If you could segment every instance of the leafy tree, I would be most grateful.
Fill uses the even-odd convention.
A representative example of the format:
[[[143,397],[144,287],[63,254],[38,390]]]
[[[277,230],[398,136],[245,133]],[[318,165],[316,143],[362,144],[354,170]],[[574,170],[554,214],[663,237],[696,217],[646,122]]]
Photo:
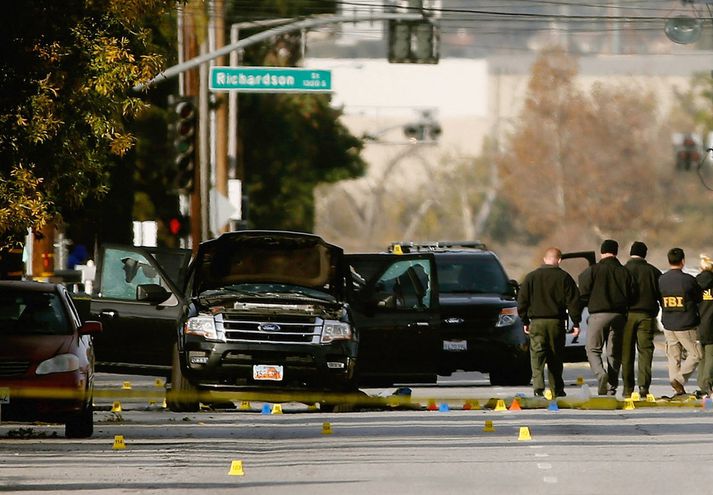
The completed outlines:
[[[29,0],[5,5],[0,40],[3,52],[0,61],[0,156],[0,245],[20,244],[28,228],[40,229],[45,225],[81,208],[89,198],[100,199],[108,190],[108,169],[113,157],[122,157],[134,146],[135,138],[127,129],[126,120],[137,116],[145,107],[144,101],[126,90],[139,82],[147,80],[160,70],[164,61],[156,52],[147,22],[165,15],[175,3],[170,0],[69,0],[58,2]]]
[[[502,192],[517,211],[527,232],[544,239],[570,224],[586,225],[591,236],[599,237],[655,227],[662,217],[657,202],[659,190],[653,166],[660,158],[660,140],[656,101],[653,95],[632,87],[595,85],[589,95],[575,86],[576,62],[562,51],[554,50],[542,54],[534,65],[526,102],[501,163],[504,174]]]
[[[365,167],[357,152],[361,149],[361,142],[336,121],[340,112],[331,108],[327,96],[254,95],[241,101],[241,134],[244,144],[244,156],[247,191],[250,202],[249,213],[252,226],[260,228],[277,228],[312,231],[314,219],[314,203],[313,190],[319,182],[333,182],[361,175]]]

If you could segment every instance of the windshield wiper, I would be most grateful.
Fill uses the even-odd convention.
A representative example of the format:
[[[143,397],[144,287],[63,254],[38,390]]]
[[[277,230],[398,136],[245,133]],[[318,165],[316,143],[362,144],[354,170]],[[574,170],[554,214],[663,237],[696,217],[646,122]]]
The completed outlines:
[[[228,287],[227,288],[217,289],[211,289],[201,292],[198,297],[199,299],[207,301],[219,301],[228,298],[234,298],[237,296],[260,297],[265,297],[263,294],[245,290]]]
[[[297,299],[308,300],[323,302],[328,302],[332,300],[331,296],[325,294],[324,298],[312,295],[307,294],[303,292],[296,290],[291,290],[287,289],[287,290],[277,292],[276,295],[286,295]]]

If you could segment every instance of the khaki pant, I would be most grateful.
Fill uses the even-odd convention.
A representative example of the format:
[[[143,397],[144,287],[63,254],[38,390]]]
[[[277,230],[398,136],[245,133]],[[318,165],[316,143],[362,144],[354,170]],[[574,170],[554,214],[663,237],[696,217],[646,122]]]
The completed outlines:
[[[684,385],[690,376],[695,370],[702,357],[702,349],[698,341],[698,334],[697,329],[683,330],[673,331],[664,329],[664,334],[666,342],[666,353],[668,360],[668,369],[670,382],[675,380]],[[682,352],[684,348],[687,353],[686,360],[682,360]]]
[[[626,319],[624,315],[617,313],[595,313],[588,316],[587,342],[585,347],[591,370],[598,379],[598,395],[614,394],[617,388],[622,354],[622,337]],[[606,348],[606,370],[602,356],[604,345]]]

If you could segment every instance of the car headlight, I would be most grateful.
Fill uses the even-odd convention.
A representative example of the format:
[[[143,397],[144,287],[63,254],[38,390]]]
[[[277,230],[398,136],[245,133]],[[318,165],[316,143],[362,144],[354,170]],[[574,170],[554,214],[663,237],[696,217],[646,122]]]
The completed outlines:
[[[188,318],[184,326],[184,333],[187,334],[200,336],[209,339],[217,340],[217,333],[214,318],[211,316],[197,316]]]
[[[323,343],[328,343],[337,340],[348,340],[352,338],[352,327],[347,323],[334,320],[325,320],[323,327],[321,341]]]
[[[515,323],[518,316],[517,307],[509,307],[507,308],[502,308],[498,317],[498,320],[495,327],[502,327],[511,325]]]
[[[75,371],[79,369],[79,358],[73,354],[61,354],[42,362],[38,366],[35,373],[38,375],[43,375],[55,373]]]

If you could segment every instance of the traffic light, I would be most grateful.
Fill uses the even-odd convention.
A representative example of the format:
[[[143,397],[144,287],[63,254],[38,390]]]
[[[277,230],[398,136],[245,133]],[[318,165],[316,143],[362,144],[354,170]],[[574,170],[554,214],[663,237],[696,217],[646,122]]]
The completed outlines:
[[[692,169],[690,168],[696,167],[701,158],[697,143],[691,134],[687,134],[683,136],[680,146],[677,146],[676,153],[676,169],[688,171]]]
[[[175,182],[177,189],[188,192],[193,189],[195,170],[195,132],[197,116],[196,111],[195,104],[192,98],[181,98],[175,103],[174,108],[175,117],[174,134],[175,162],[177,173]]]
[[[189,218],[186,216],[178,214],[168,219],[167,224],[170,235],[180,238],[184,237],[189,235],[190,229]]]
[[[421,21],[389,21],[388,62],[393,63],[419,63],[434,64],[438,63],[439,57],[438,30],[437,26],[429,20]]]
[[[421,111],[421,114],[419,120],[415,122],[407,124],[403,128],[404,133],[407,138],[413,141],[424,142],[436,142],[442,133],[442,129],[440,125],[436,120],[430,111]]]
[[[411,33],[409,25],[406,22],[392,21],[389,24],[389,48],[388,61],[391,63],[403,63],[410,62],[411,40]]]
[[[439,54],[437,40],[437,29],[435,25],[428,21],[423,21],[414,25],[412,30],[414,33],[415,40],[413,44],[413,56],[417,63],[427,63],[434,64],[438,62]]]

